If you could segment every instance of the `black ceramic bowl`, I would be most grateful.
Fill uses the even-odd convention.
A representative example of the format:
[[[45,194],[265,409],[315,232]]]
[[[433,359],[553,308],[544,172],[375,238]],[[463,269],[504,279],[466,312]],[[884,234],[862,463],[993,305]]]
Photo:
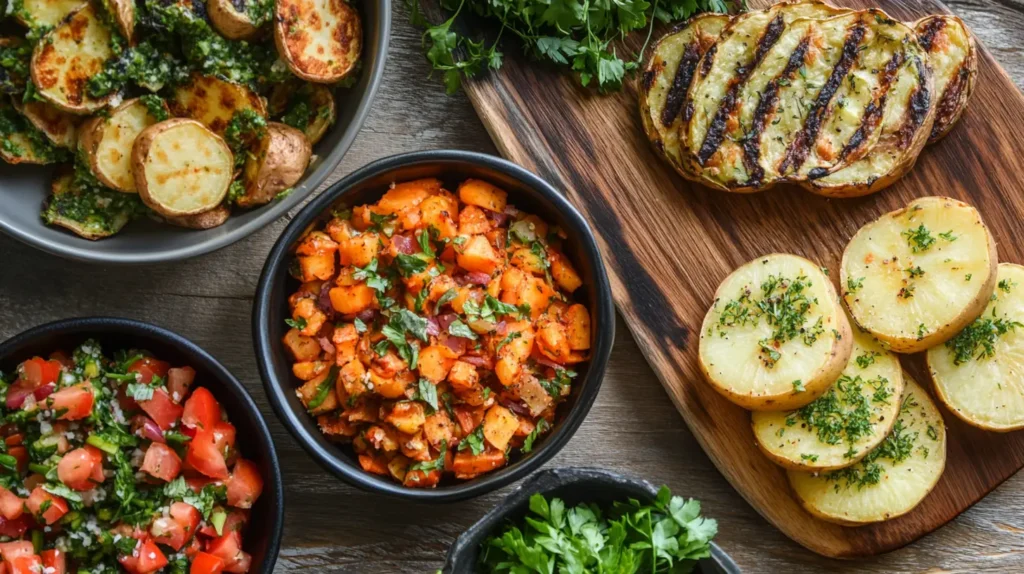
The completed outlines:
[[[543,465],[565,445],[589,412],[600,387],[613,341],[615,316],[607,276],[594,236],[578,211],[552,186],[526,170],[500,158],[477,153],[454,151],[429,151],[395,156],[377,161],[341,180],[304,208],[285,230],[270,254],[259,283],[253,311],[253,336],[258,365],[272,406],[296,439],[321,465],[344,480],[362,489],[427,501],[454,501],[477,496],[511,483]],[[592,359],[578,368],[570,397],[559,407],[554,427],[529,456],[514,455],[508,466],[470,481],[444,482],[435,489],[411,489],[361,470],[351,448],[326,440],[295,394],[297,383],[280,340],[288,328],[284,320],[290,317],[287,299],[299,284],[288,273],[295,246],[305,231],[339,205],[354,206],[377,201],[391,183],[426,177],[440,177],[450,189],[467,177],[486,180],[509,192],[508,203],[560,226],[567,232],[566,252],[585,282],[575,297],[590,308],[593,328]]]
[[[238,445],[244,457],[256,463],[264,480],[264,490],[252,509],[243,548],[253,556],[251,573],[272,573],[278,555],[284,518],[284,499],[282,478],[277,454],[268,428],[257,406],[241,383],[213,357],[190,341],[170,331],[142,322],[122,318],[92,317],[62,320],[36,327],[19,334],[0,344],[0,370],[10,371],[23,361],[36,355],[45,356],[58,349],[70,350],[90,338],[98,340],[106,353],[131,348],[145,349],[174,365],[190,365],[197,373],[195,384],[207,388],[226,410],[240,437]]]
[[[536,493],[563,499],[568,507],[583,503],[596,503],[603,509],[615,502],[632,498],[646,503],[655,499],[658,489],[646,481],[628,477],[604,470],[591,468],[545,470],[524,481],[498,506],[459,536],[449,549],[443,574],[463,574],[475,572],[481,543],[488,537],[496,533],[509,521],[519,524],[528,512],[530,497]],[[703,574],[740,574],[740,569],[716,544],[712,543],[710,557],[700,561],[696,572]]]

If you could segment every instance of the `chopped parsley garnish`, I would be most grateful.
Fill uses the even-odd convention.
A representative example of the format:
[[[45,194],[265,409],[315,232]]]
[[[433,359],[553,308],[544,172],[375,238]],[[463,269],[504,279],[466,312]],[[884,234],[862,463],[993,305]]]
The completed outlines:
[[[979,360],[990,358],[995,355],[995,344],[998,337],[1013,331],[1018,327],[1024,326],[1022,323],[1001,318],[980,317],[944,344],[952,352],[954,365],[960,365],[969,361],[973,358]],[[995,317],[995,308],[991,316]]]
[[[306,319],[302,317],[298,318],[299,319],[286,318],[285,323],[289,326],[299,330],[305,329],[307,325]]]
[[[935,239],[925,225],[921,224],[916,228],[906,230],[901,235],[907,239],[908,243],[911,247],[913,252],[922,252],[927,250],[935,243]]]
[[[1011,280],[1007,279],[1003,279],[998,282],[998,288],[1006,293],[1010,293],[1012,288],[1018,284]]]
[[[852,278],[848,279],[848,290],[851,294],[862,288],[865,277],[861,277],[857,279]]]
[[[877,357],[881,356],[880,352],[874,351],[866,351],[855,359],[857,364],[861,369],[865,369],[874,364]]]
[[[532,452],[534,443],[539,436],[548,430],[550,426],[546,419],[543,418],[538,420],[537,424],[525,439],[521,451],[526,454]]]

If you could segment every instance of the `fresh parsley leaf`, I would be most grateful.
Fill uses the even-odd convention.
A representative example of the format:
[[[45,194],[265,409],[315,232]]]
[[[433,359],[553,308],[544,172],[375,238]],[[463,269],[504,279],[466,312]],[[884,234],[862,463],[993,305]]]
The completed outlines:
[[[415,255],[398,254],[394,260],[400,274],[404,277],[410,277],[413,275],[424,272],[427,268],[427,262],[423,259]]]
[[[438,397],[436,385],[424,378],[420,378],[418,382],[417,393],[416,398],[421,401],[425,402],[429,407],[431,413],[438,411]]]
[[[458,447],[458,451],[469,449],[473,455],[479,455],[485,450],[485,446],[483,434],[483,425],[481,424],[476,427],[472,433],[466,435]]]
[[[550,426],[546,419],[539,419],[535,427],[525,439],[521,451],[528,454],[528,453],[532,452],[534,443],[540,435],[547,431]]]
[[[307,325],[306,318],[301,317],[296,320],[289,318],[285,318],[285,323],[289,326],[299,330],[305,329]]]
[[[465,323],[457,319],[450,324],[448,330],[449,334],[453,336],[466,338],[472,340],[477,340],[477,335]]]

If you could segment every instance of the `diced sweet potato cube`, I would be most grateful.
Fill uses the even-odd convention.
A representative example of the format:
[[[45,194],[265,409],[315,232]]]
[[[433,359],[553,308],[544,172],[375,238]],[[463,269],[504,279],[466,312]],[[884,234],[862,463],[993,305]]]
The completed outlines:
[[[561,363],[569,356],[571,350],[565,326],[549,318],[542,318],[538,324],[536,341],[538,350],[549,359]]]
[[[579,275],[565,256],[559,252],[549,248],[548,253],[548,258],[551,265],[551,271],[552,277],[556,284],[563,290],[571,294],[582,285],[582,281]]]
[[[503,406],[497,404],[490,407],[485,415],[483,423],[484,427],[483,433],[486,440],[497,450],[504,452],[509,442],[519,426],[518,418],[510,410]]]
[[[333,254],[339,245],[326,233],[319,231],[311,231],[301,242],[296,249],[296,254],[300,256],[308,256],[329,254]]]
[[[297,256],[302,281],[312,281],[318,279],[325,280],[333,276],[335,271],[335,256],[333,252],[321,255]]]
[[[501,294],[500,298],[502,302],[514,305],[518,305],[520,301],[520,294],[527,284],[528,274],[517,267],[508,267],[504,271],[501,277]]]
[[[353,437],[358,434],[359,428],[345,419],[340,412],[336,412],[317,416],[317,423],[322,432],[330,438],[340,439]]]
[[[458,207],[455,198],[443,193],[442,194],[429,197],[420,204],[421,224],[428,229],[432,227],[437,229],[438,239],[448,239],[453,238],[457,235],[458,229],[454,219],[458,216]]]
[[[517,305],[521,305],[526,304],[530,306],[532,319],[536,320],[545,312],[552,301],[552,298],[556,295],[554,290],[542,278],[529,276],[526,285],[519,294],[519,300]]]
[[[333,308],[339,313],[345,315],[355,314],[370,308],[374,303],[374,290],[364,284],[359,284],[346,287],[337,287],[330,289],[329,296]]]
[[[437,273],[436,266],[431,263],[425,271],[413,274],[408,277],[402,277],[402,282],[408,292],[414,295],[418,293],[432,281]]]
[[[493,470],[502,466],[506,463],[504,452],[490,449],[477,455],[473,455],[469,449],[456,453],[453,462],[453,470],[457,478],[464,479],[471,478],[480,474]]]
[[[498,274],[492,278],[486,286],[486,290],[487,294],[495,298],[499,298],[501,291],[501,280],[503,275],[500,271]]]
[[[491,230],[491,224],[485,212],[481,209],[475,206],[470,205],[463,208],[459,215],[459,233],[462,235],[471,235],[484,234]]]
[[[365,431],[364,435],[366,439],[375,449],[386,452],[395,452],[400,448],[396,431],[390,427],[386,427],[375,425],[370,427]]]
[[[393,349],[389,349],[383,356],[373,355],[371,370],[382,377],[389,378],[393,377],[408,367],[408,363],[400,357]]]
[[[368,232],[343,241],[339,243],[338,250],[339,258],[341,266],[347,266],[366,267],[379,253],[380,242],[376,233]]]
[[[328,370],[309,380],[296,390],[297,395],[303,404],[311,414],[317,415],[333,411],[339,407],[339,403],[334,386],[334,381],[327,381],[332,371]],[[325,394],[323,400],[317,405],[311,407],[311,403],[318,399],[321,395],[322,390]],[[328,385],[323,389],[321,389],[322,385]]]
[[[373,386],[372,390],[385,398],[392,399],[396,399],[405,396],[406,386],[405,382],[396,377],[387,378],[382,377],[372,370],[370,372],[370,382]]]
[[[318,376],[330,367],[329,363],[319,361],[309,361],[307,362],[300,362],[294,363],[292,369],[295,376],[301,380],[308,381]]]
[[[373,223],[371,217],[371,213],[373,213],[371,206],[364,205],[353,208],[350,222],[354,229],[360,231],[364,231],[370,228]]]
[[[510,261],[511,264],[529,273],[539,276],[544,276],[546,269],[542,258],[528,247],[520,247],[513,252]]]
[[[400,443],[400,448],[403,455],[415,461],[430,461],[432,458],[428,444],[424,437],[422,432],[418,432],[414,435],[409,437],[403,437]]]
[[[387,458],[382,455],[377,455],[361,454],[358,456],[360,464],[364,471],[380,475],[386,476],[389,474]]]
[[[305,362],[312,361],[318,358],[322,350],[317,340],[313,338],[302,335],[298,329],[292,328],[287,332],[283,338],[283,343],[295,362]]]
[[[495,367],[495,373],[501,383],[505,386],[510,386],[516,382],[522,370],[523,364],[531,354],[534,344],[534,332],[527,321],[508,324],[508,332],[519,332],[520,336],[511,340],[497,351],[497,361]]]
[[[500,262],[499,256],[494,249],[484,237],[477,235],[468,240],[462,247],[461,252],[457,251],[457,262],[459,266],[471,272],[480,272],[489,274],[493,273],[498,266]]]
[[[591,325],[589,311],[583,304],[574,304],[567,309],[563,315],[562,320],[566,326],[567,334],[569,341],[569,348],[574,351],[585,350],[590,349],[591,343]]]
[[[366,392],[365,378],[366,372],[364,365],[358,360],[351,360],[340,368],[339,375],[338,384],[342,386],[345,395],[351,397],[359,396]]]
[[[476,206],[495,212],[503,212],[506,206],[507,198],[507,193],[493,185],[484,181],[473,179],[468,179],[461,184],[458,190],[459,198],[463,203]]]
[[[403,482],[408,472],[411,461],[405,456],[398,455],[390,460],[387,465],[388,471],[392,478],[393,478],[399,482]]]
[[[455,416],[463,435],[467,435],[473,432],[475,428],[481,424],[484,416],[484,409],[477,407],[458,406],[454,408]]]
[[[448,374],[448,379],[455,390],[467,390],[476,386],[479,381],[479,374],[475,366],[469,363],[462,361],[455,361],[452,366]]]
[[[454,361],[439,345],[431,345],[421,350],[419,354],[418,369],[420,375],[436,385],[445,379],[453,365]]]
[[[304,324],[303,328],[300,330],[301,334],[311,337],[317,335],[320,331],[327,318],[325,314],[319,309],[314,299],[310,298],[306,298],[297,302],[293,310],[292,315],[293,320]]]
[[[443,408],[431,415],[426,417],[423,428],[424,436],[428,443],[438,450],[443,442],[449,445],[453,445],[454,431],[454,423]]]
[[[464,313],[464,306],[467,301],[472,299],[475,303],[480,304],[483,300],[483,295],[479,289],[467,286],[458,287],[458,292],[454,299],[451,302],[451,308],[458,313]]]
[[[417,206],[431,195],[438,193],[441,189],[442,185],[441,181],[436,179],[420,179],[396,184],[383,195],[376,207],[383,213],[396,213],[404,209]]]
[[[430,488],[435,486],[440,482],[441,476],[440,470],[432,470],[428,472],[421,469],[412,469],[407,472],[402,483],[404,487],[413,488]]]
[[[357,232],[348,219],[332,218],[325,227],[325,232],[339,245],[345,241],[355,236]]]
[[[548,232],[548,226],[546,222],[537,215],[527,215],[519,220],[526,223],[525,224],[521,224],[517,227],[521,227],[525,226],[536,239],[546,239]],[[512,237],[518,238],[514,233]]]
[[[336,362],[339,366],[344,365],[357,357],[357,347],[361,339],[354,325],[349,323],[335,327],[332,336],[332,342],[335,348],[335,354]]]
[[[379,403],[374,398],[364,398],[356,401],[355,405],[350,406],[342,412],[342,416],[347,420],[353,423],[358,423],[362,422],[371,423],[378,422],[379,418]]]
[[[432,303],[436,303],[445,293],[452,289],[458,289],[458,286],[450,275],[439,275],[430,282],[427,300]]]
[[[289,304],[292,309],[300,302],[305,299],[318,297],[324,282],[323,280],[313,280],[315,281],[306,282],[301,284],[296,292],[289,296]]]
[[[401,432],[408,434],[413,434],[420,431],[425,421],[425,411],[422,403],[411,401],[402,401],[395,404],[389,414],[385,416],[384,421],[392,425]]]

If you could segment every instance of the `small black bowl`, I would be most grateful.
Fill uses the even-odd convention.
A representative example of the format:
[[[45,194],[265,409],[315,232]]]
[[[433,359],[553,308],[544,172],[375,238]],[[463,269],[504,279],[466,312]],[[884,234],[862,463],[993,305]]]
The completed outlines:
[[[458,537],[449,550],[443,570],[443,574],[463,574],[475,572],[481,544],[486,538],[496,533],[509,521],[520,524],[529,511],[529,498],[538,492],[548,498],[555,497],[561,498],[568,507],[584,503],[595,503],[602,508],[606,508],[616,501],[624,501],[631,498],[647,503],[655,500],[658,490],[649,482],[594,468],[565,468],[545,470],[526,480],[505,498],[499,506],[492,510]],[[740,569],[718,545],[711,543],[711,557],[699,561],[697,572],[703,574],[740,574]]]
[[[178,334],[150,324],[122,318],[92,317],[62,320],[35,327],[17,335],[0,344],[0,369],[10,371],[23,361],[34,356],[46,356],[57,349],[72,350],[87,339],[96,339],[107,353],[120,349],[144,349],[175,366],[191,365],[196,371],[196,385],[207,388],[224,407],[240,437],[238,445],[244,457],[257,465],[264,480],[263,493],[252,508],[243,548],[253,555],[251,572],[272,573],[278,556],[284,521],[284,492],[278,457],[268,428],[259,409],[244,387],[229,371],[207,352]]]
[[[519,166],[494,156],[462,151],[428,151],[395,156],[375,162],[342,179],[305,207],[284,231],[271,252],[260,279],[254,303],[252,328],[258,367],[273,408],[301,445],[325,468],[347,482],[364,489],[423,501],[446,502],[461,500],[487,493],[525,476],[552,458],[568,441],[591,409],[603,378],[614,337],[615,314],[608,280],[595,238],[581,215],[554,187]],[[509,193],[509,203],[559,226],[567,232],[566,253],[585,282],[576,297],[589,308],[594,327],[590,361],[580,366],[570,395],[559,408],[554,428],[528,456],[514,455],[509,466],[469,481],[443,482],[435,489],[412,489],[363,471],[350,448],[327,440],[295,394],[297,383],[291,372],[291,363],[281,343],[290,314],[287,299],[299,284],[288,273],[297,242],[311,226],[329,216],[331,210],[343,204],[349,207],[377,201],[391,183],[434,176],[445,182],[450,190],[461,180],[471,177],[491,182]]]

